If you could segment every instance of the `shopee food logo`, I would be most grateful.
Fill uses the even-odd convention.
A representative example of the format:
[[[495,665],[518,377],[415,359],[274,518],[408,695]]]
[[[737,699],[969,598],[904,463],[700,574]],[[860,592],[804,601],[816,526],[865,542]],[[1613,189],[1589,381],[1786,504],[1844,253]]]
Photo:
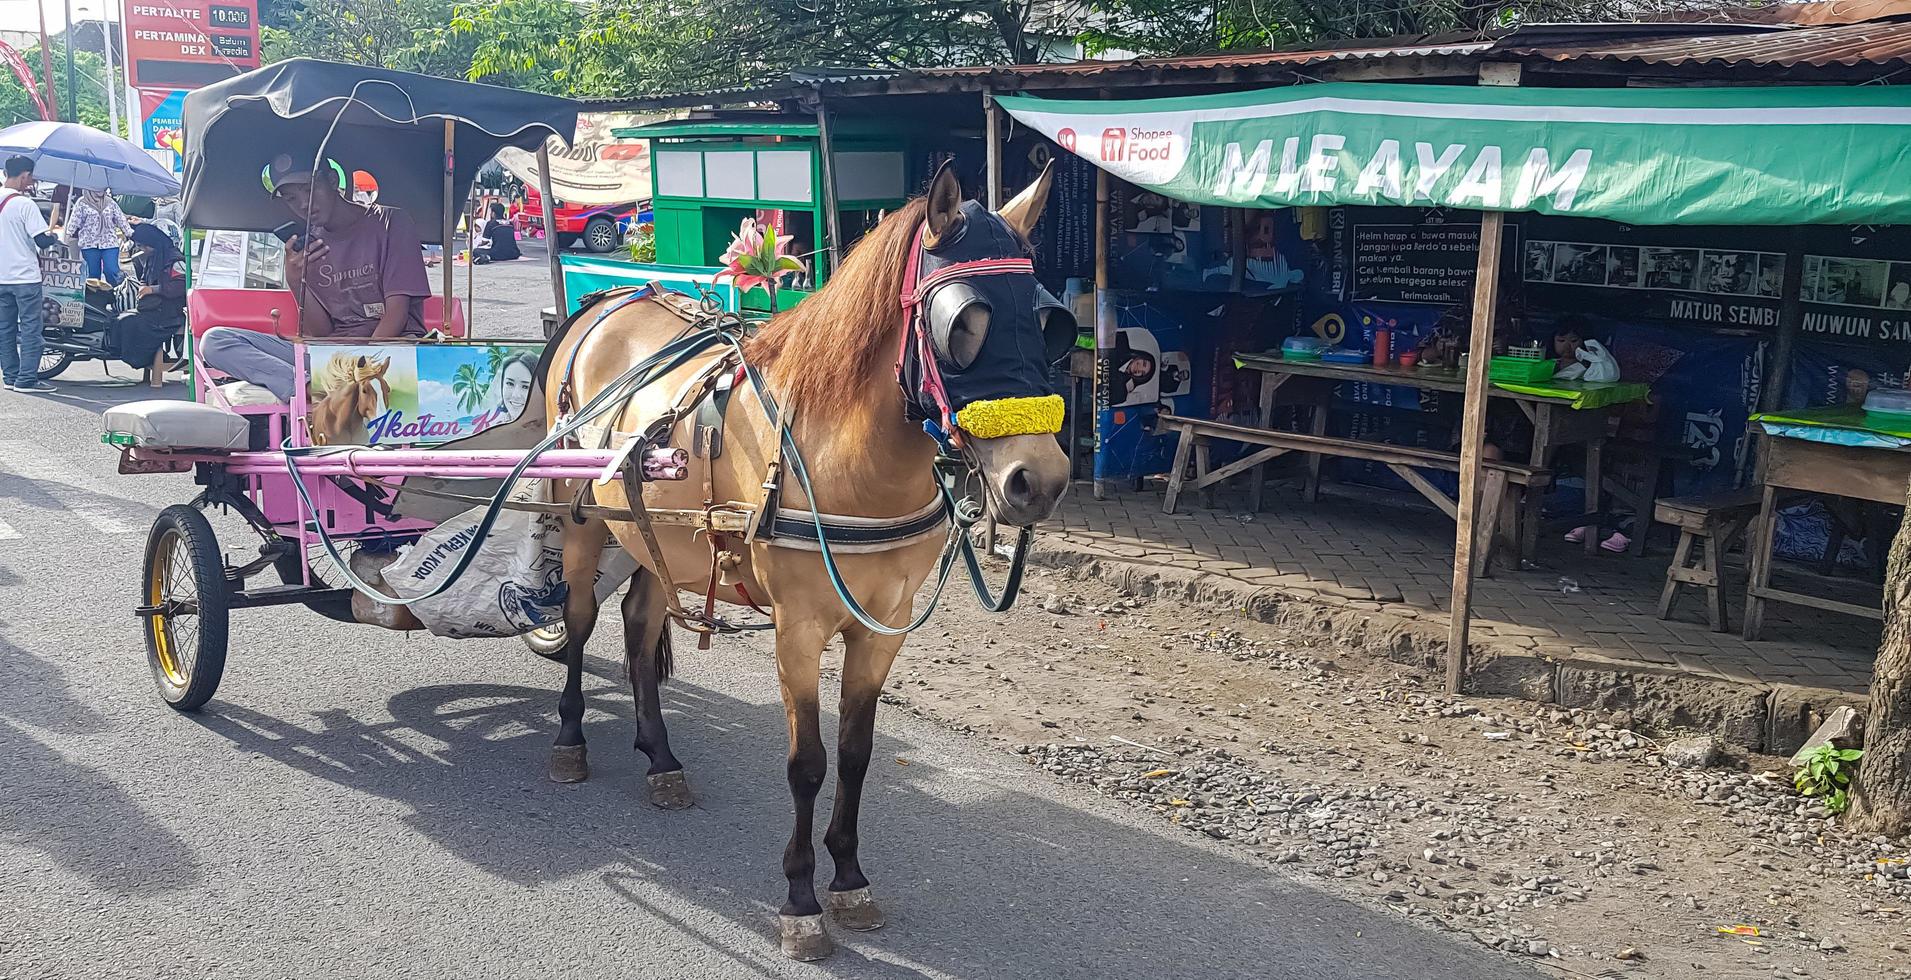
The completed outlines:
[[[1186,140],[1172,128],[1145,128],[1123,126],[1104,128],[1100,140],[1100,160],[1112,170],[1127,178],[1154,182],[1169,179],[1181,168],[1186,151]]]
[[[1074,129],[1065,127],[1060,130],[1057,135],[1057,142],[1065,151],[1075,152],[1077,144],[1077,134]]]

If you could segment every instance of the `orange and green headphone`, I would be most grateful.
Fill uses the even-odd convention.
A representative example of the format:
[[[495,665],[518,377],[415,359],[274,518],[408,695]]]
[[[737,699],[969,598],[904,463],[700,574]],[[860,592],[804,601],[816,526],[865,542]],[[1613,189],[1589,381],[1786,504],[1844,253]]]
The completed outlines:
[[[341,196],[350,197],[350,183],[347,172],[337,161],[327,157],[324,161],[325,166],[331,170],[337,179],[337,186]],[[261,169],[261,183],[268,194],[276,194],[276,187],[270,173],[272,164],[268,163]]]

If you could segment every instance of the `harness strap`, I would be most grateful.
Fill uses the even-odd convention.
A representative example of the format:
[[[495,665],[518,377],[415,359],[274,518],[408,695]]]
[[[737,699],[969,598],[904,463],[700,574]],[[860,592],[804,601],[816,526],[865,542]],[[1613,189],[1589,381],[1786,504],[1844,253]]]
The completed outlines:
[[[608,306],[588,325],[568,352],[558,391],[558,407],[561,414],[569,412],[573,388],[572,380],[577,354],[588,340],[591,333],[611,315],[627,306],[644,298],[655,291],[656,283],[648,283],[641,287],[637,287]]]

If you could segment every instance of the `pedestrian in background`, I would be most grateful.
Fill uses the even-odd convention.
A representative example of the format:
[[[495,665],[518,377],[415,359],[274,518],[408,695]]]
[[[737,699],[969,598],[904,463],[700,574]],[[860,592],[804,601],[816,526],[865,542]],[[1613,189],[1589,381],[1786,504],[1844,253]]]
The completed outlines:
[[[42,328],[42,273],[38,252],[56,243],[37,204],[27,193],[34,183],[32,158],[15,155],[4,162],[4,181],[0,183],[0,372],[8,389],[23,392],[43,392],[57,390],[39,378],[38,371],[44,347]]]
[[[130,223],[113,198],[104,191],[85,190],[73,201],[63,233],[81,250],[89,279],[99,279],[116,288],[123,277],[120,268],[121,241],[131,235]]]

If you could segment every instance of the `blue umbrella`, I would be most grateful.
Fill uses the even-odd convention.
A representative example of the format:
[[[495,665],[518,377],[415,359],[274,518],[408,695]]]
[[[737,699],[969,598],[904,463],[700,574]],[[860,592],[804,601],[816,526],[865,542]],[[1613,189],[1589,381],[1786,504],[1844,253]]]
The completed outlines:
[[[35,159],[34,178],[88,190],[100,190],[147,197],[178,195],[181,185],[169,169],[136,145],[111,134],[76,123],[49,121],[30,121],[0,130],[0,158],[22,155]]]

